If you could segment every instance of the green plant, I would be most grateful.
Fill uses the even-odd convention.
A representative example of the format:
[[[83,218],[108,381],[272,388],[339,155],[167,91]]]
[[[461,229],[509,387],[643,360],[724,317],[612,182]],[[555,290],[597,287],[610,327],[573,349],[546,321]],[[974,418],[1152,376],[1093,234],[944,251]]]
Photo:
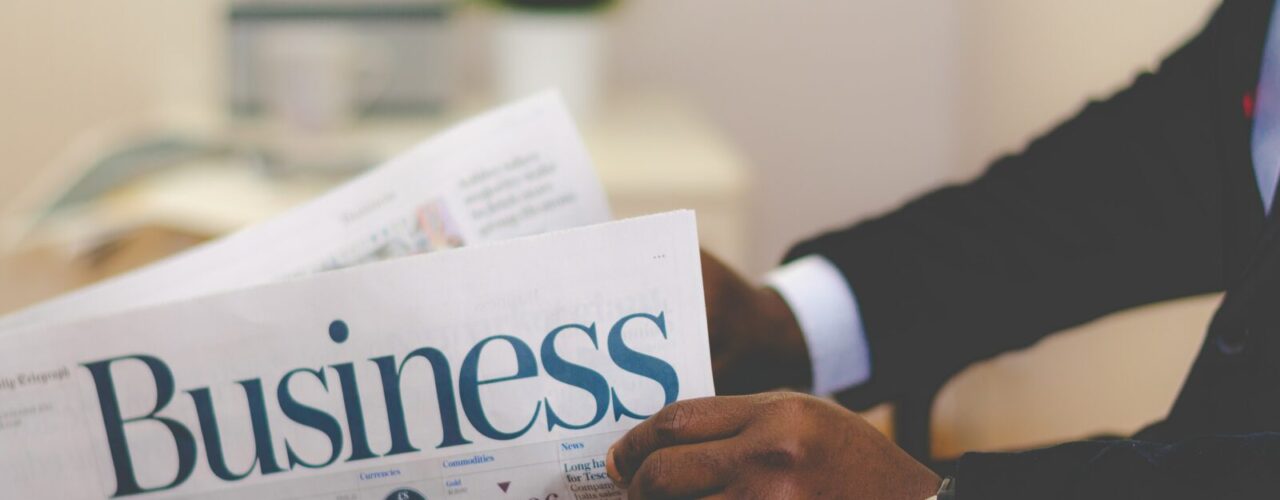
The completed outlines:
[[[615,3],[617,0],[491,0],[497,4],[517,9],[541,11],[591,11],[603,9]]]

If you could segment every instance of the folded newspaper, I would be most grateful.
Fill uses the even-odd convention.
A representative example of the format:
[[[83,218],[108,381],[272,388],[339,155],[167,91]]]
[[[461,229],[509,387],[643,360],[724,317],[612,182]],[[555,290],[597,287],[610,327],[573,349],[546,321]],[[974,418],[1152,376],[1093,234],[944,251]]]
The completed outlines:
[[[607,207],[581,143],[557,98],[545,95],[487,115],[422,145],[398,159],[290,214],[149,268],[5,318],[0,350],[0,498],[257,498],[420,499],[427,498],[598,499],[626,497],[608,481],[603,465],[607,447],[629,428],[674,400],[713,395],[696,231],[692,212],[677,212],[502,241],[494,240],[608,220]],[[463,245],[469,248],[358,265],[353,264]]]

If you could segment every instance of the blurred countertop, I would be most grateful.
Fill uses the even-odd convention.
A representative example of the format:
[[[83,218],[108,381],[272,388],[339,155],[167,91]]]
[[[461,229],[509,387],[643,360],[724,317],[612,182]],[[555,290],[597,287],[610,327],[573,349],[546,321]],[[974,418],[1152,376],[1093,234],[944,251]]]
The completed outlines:
[[[302,171],[278,172],[232,154],[185,161],[127,182],[84,207],[59,216],[39,227],[31,241],[0,257],[0,314],[158,259],[205,240],[224,235],[269,218],[320,195],[359,172],[335,173]],[[659,93],[632,93],[611,97],[589,118],[579,120],[579,126],[617,218],[680,208],[693,208],[699,212],[702,240],[732,263],[742,264],[746,253],[746,207],[751,185],[750,169],[739,150],[704,115],[675,98]],[[490,107],[479,99],[455,105],[450,111],[427,117],[368,118],[332,138],[326,147],[351,153],[373,166]],[[235,142],[256,141],[267,134],[267,126],[261,121],[232,122],[222,134]]]
[[[751,186],[745,159],[728,139],[699,113],[675,99],[658,94],[638,94],[614,99],[590,118],[580,121],[580,129],[610,200],[637,198],[683,200],[739,197]],[[346,176],[293,174],[281,175],[229,159],[194,161],[147,176],[109,194],[93,207],[94,214],[77,214],[91,219],[94,227],[132,226],[142,222],[167,226],[196,234],[222,235],[262,220],[311,199],[346,180]],[[456,111],[428,118],[390,118],[366,120],[338,138],[334,150],[355,151],[377,162],[388,158],[483,109],[475,105],[461,105]],[[239,125],[237,135],[257,136],[257,123]]]

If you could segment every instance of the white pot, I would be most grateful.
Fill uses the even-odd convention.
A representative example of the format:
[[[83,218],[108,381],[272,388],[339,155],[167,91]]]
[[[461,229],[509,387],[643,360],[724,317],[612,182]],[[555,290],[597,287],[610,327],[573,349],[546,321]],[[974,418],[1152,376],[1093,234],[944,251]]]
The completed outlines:
[[[502,12],[496,22],[493,49],[493,75],[496,94],[505,101],[521,98],[540,91],[554,88],[560,90],[571,110],[580,118],[586,118],[595,110],[601,98],[606,37],[602,16],[586,13],[547,13],[510,10]]]

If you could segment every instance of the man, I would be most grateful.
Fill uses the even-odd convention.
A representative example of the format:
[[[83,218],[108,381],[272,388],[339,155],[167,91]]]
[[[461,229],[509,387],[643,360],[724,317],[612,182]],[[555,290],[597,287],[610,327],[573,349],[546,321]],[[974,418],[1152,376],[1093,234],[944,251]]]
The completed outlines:
[[[1225,289],[1226,295],[1192,371],[1167,419],[1126,440],[1077,442],[1024,453],[969,453],[958,461],[954,481],[944,481],[876,433],[855,414],[813,397],[782,393],[694,400],[671,405],[621,439],[608,455],[614,480],[627,486],[632,498],[875,498],[922,500],[936,495],[958,499],[1273,498],[1280,496],[1280,216],[1273,206],[1280,167],[1280,16],[1263,0],[1226,0],[1202,33],[1119,94],[1089,106],[1017,155],[999,160],[976,182],[931,193],[888,215],[798,244],[765,289],[753,289],[713,259],[704,260],[714,370],[722,393],[752,393],[778,386],[809,387],[859,409],[942,381],[973,362],[1034,343],[1045,335],[1128,307]]]

